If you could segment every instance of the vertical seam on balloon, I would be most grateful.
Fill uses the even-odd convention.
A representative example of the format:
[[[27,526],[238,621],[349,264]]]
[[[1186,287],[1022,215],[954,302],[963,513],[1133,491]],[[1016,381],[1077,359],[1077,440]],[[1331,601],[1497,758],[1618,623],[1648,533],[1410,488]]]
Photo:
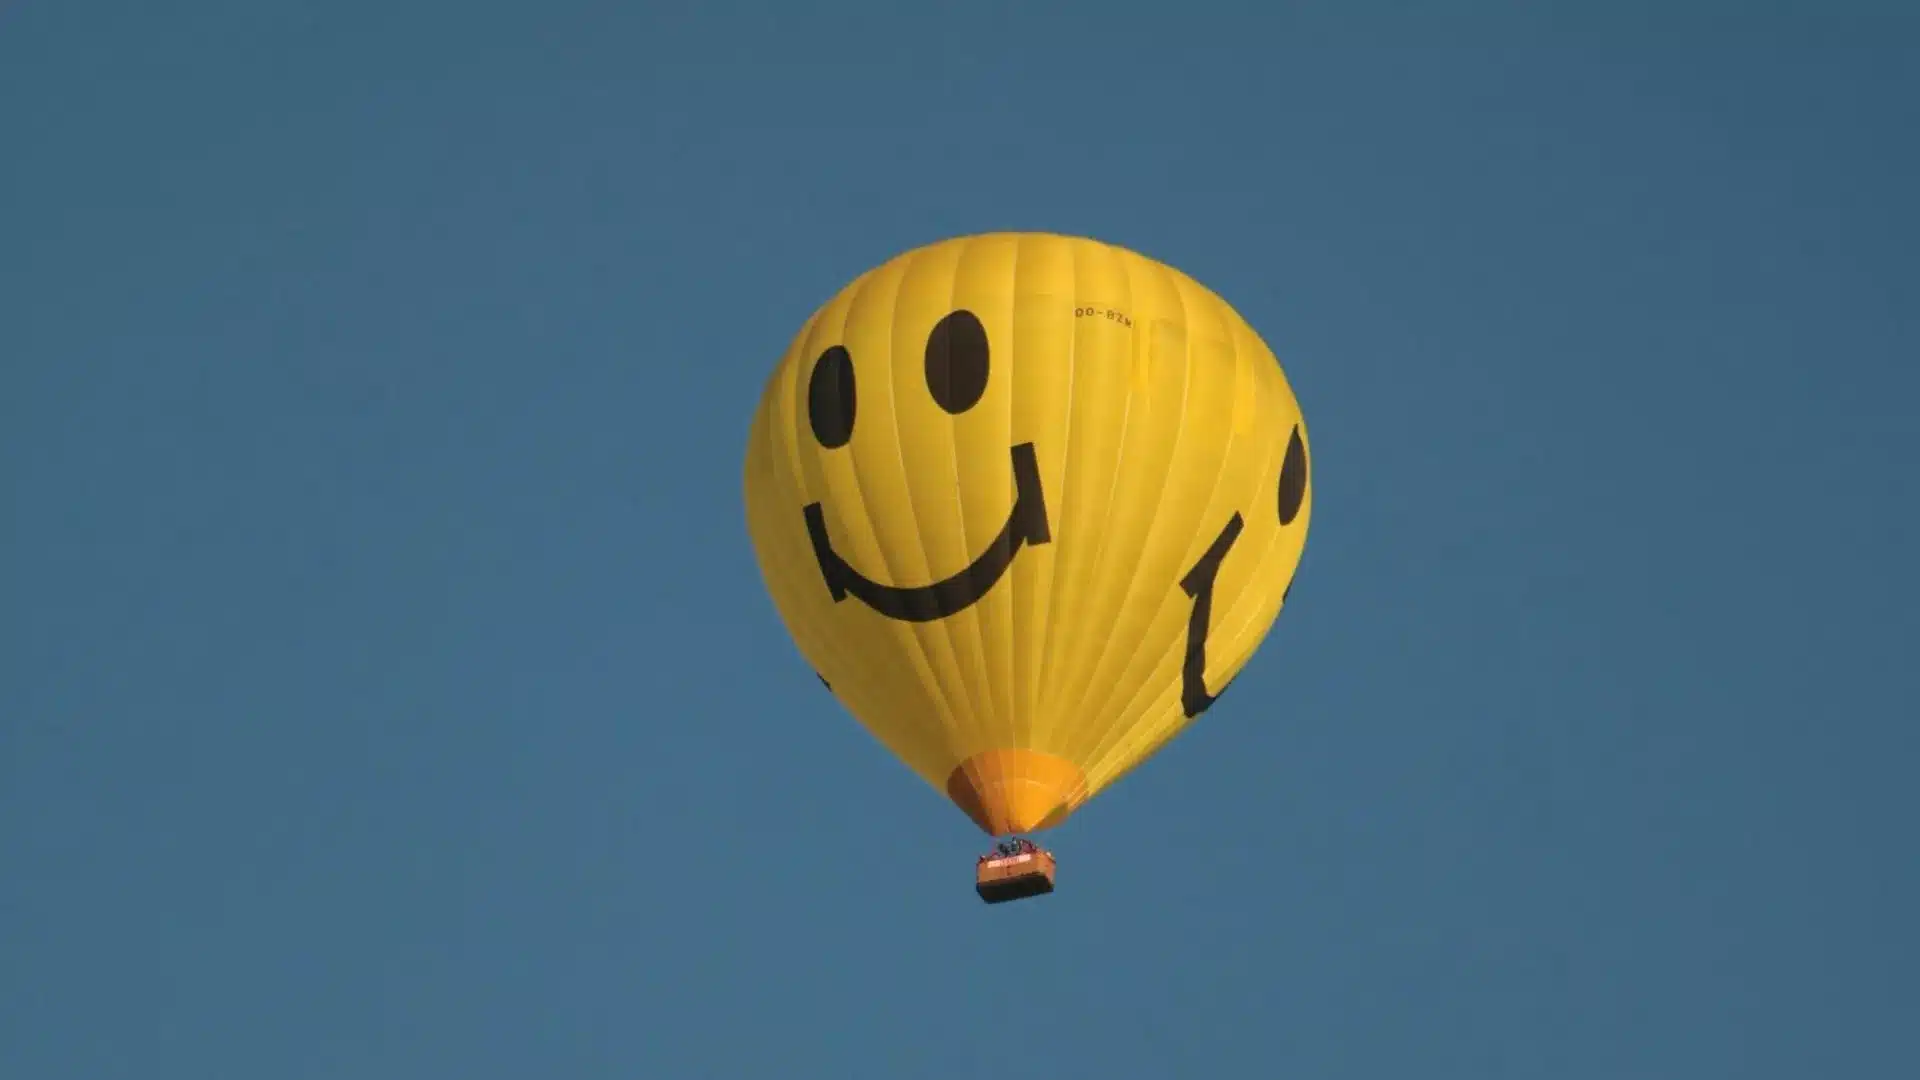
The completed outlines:
[[[997,659],[1004,658],[1001,684],[1006,687],[1007,708],[1003,718],[1008,732],[1007,745],[1024,749],[1021,718],[1027,711],[1017,673],[1021,666],[1015,656],[1020,643],[1015,632],[1023,595],[1019,586],[1019,568],[1010,565],[1004,576],[1004,586],[1008,591],[1000,610],[1004,612],[997,637],[1003,646]],[[1006,381],[1006,437],[1002,441],[1011,447],[1015,440],[1014,430],[1018,414],[1017,403],[1019,359],[1019,267],[1022,238],[1016,234],[1011,237],[1012,249],[1008,274],[1007,305],[1007,336],[1001,377]],[[989,337],[989,386],[994,372],[993,350]]]
[[[1097,703],[1103,708],[1103,714],[1111,717],[1111,726],[1088,756],[1090,765],[1116,745],[1125,741],[1124,733],[1129,727],[1124,721],[1138,703],[1141,695],[1152,683],[1152,676],[1159,663],[1159,659],[1145,671],[1119,712],[1104,712],[1122,684],[1117,681],[1106,697]],[[1222,482],[1238,436],[1229,422],[1226,445],[1222,452],[1221,463],[1182,551],[1191,551],[1208,533],[1224,524],[1206,516],[1219,496]],[[1176,580],[1168,591],[1163,592],[1147,625],[1149,632],[1136,641],[1126,663],[1118,670],[1123,677],[1145,652],[1151,637],[1151,628],[1170,604],[1174,604],[1182,593]],[[1194,319],[1181,282],[1171,274],[1166,274],[1180,299],[1183,319],[1188,326],[1187,359],[1189,373],[1194,372]],[[1239,348],[1229,338],[1228,345],[1233,365],[1232,380],[1237,391],[1240,380]],[[1184,648],[1184,632],[1178,632],[1174,639],[1174,648]],[[1181,435],[1185,434],[1187,411],[1183,409]],[[1190,374],[1187,384],[1189,400],[1193,380]],[[1181,447],[1178,439],[1173,450],[1176,458]]]
[[[964,620],[971,623],[981,665],[987,677],[985,689],[990,697],[993,684],[991,662],[987,652],[981,605],[976,604],[969,610],[940,621],[954,659],[962,690],[967,699],[972,741],[983,741],[990,747],[996,720],[994,703],[989,700],[984,716],[974,699],[974,688],[967,677],[966,666],[961,660],[957,624]],[[948,416],[949,443],[954,467],[952,495],[958,526],[959,546],[963,559],[971,558],[974,550],[968,538],[966,507],[961,475],[962,463],[961,417]],[[970,248],[977,246],[977,236],[957,240],[953,261],[947,272],[947,299],[939,319],[955,311],[960,278]],[[988,339],[988,378],[992,378],[992,341]],[[921,362],[924,370],[924,342]]]
[[[1067,388],[1064,403],[1064,430],[1060,449],[1062,466],[1058,516],[1052,527],[1056,542],[1068,535],[1076,503],[1071,500],[1074,490],[1070,477],[1074,468],[1075,402],[1077,391],[1078,355],[1078,319],[1070,319],[1067,340]],[[1062,548],[1057,547],[1051,559],[1045,590],[1048,606],[1035,682],[1036,698],[1034,704],[1037,713],[1041,701],[1048,700],[1048,691],[1055,668],[1055,648],[1059,639],[1060,587],[1062,583]],[[1070,239],[1063,242],[1067,254],[1067,297],[1054,299],[1073,304],[1078,293],[1079,245]],[[1050,740],[1056,726],[1060,722],[1061,710],[1047,710],[1044,722],[1036,716],[1033,734],[1034,744],[1061,748]],[[1047,738],[1038,737],[1042,728]]]
[[[790,441],[779,430],[780,419],[775,410],[770,408],[763,411],[764,449],[773,476],[785,478],[785,486],[802,499],[806,498],[803,477],[792,471],[791,450],[783,457],[782,443]],[[794,636],[802,638],[801,656],[811,664],[805,645],[813,645],[838,675],[842,669],[865,676],[872,670],[864,663],[847,664],[847,654],[836,635],[808,629]],[[854,712],[855,719],[865,728],[869,725],[851,706],[863,698],[850,687],[872,682],[868,678],[843,679],[843,689],[835,693],[837,697],[844,692],[843,706]],[[798,560],[774,554],[781,576],[795,582],[788,587],[796,591],[802,588],[796,581],[806,575]],[[783,390],[791,406],[799,397],[790,390],[798,379],[797,368],[790,368],[778,377],[785,385]],[[793,348],[803,353],[816,321],[811,321]]]
[[[1103,581],[1102,562],[1109,546],[1115,509],[1115,497],[1127,459],[1127,440],[1131,425],[1135,390],[1133,374],[1128,370],[1121,422],[1101,524],[1096,534],[1097,542],[1084,580],[1087,584],[1088,602],[1103,591],[1097,587]],[[1078,688],[1070,701],[1068,713],[1077,721],[1069,726],[1070,741],[1062,750],[1077,764],[1081,759],[1078,750],[1082,742],[1081,736],[1096,719],[1085,715],[1085,699],[1111,636],[1111,626],[1097,626],[1090,628],[1101,634],[1102,643],[1089,664],[1076,664],[1075,668],[1084,668],[1088,685]],[[1102,245],[1100,250],[1105,257],[1116,260],[1123,267],[1128,291],[1125,305],[1132,308],[1132,260],[1117,255],[1110,246]],[[1124,595],[1114,614],[1124,612]],[[1128,358],[1131,365],[1133,344],[1130,340]],[[1148,350],[1152,346],[1149,323]]]
[[[1184,370],[1179,416],[1174,438],[1167,452],[1165,475],[1170,477],[1187,437],[1189,412],[1186,406],[1192,395],[1194,383],[1193,345],[1195,338],[1192,312],[1178,277],[1166,268],[1154,264],[1150,271],[1171,288],[1179,305],[1181,324],[1184,330],[1182,363]],[[1093,759],[1113,741],[1124,716],[1101,712],[1094,714],[1105,718],[1088,752],[1078,758],[1093,765]],[[1116,670],[1122,675],[1131,668],[1150,636],[1152,625],[1170,597],[1163,593],[1139,640],[1126,647],[1128,660]],[[1110,703],[1112,691],[1096,698],[1092,676],[1097,674],[1113,644],[1110,637],[1092,668],[1083,708]],[[1153,509],[1148,518],[1141,551],[1146,552],[1153,545],[1154,527],[1168,486],[1164,480],[1155,496]],[[1206,524],[1196,521],[1193,534],[1182,548],[1183,553],[1191,547]],[[1130,580],[1119,610],[1124,613],[1132,600],[1133,584]],[[1150,363],[1153,342],[1150,334],[1148,343]],[[1216,491],[1210,491],[1206,504],[1211,502]]]
[[[763,413],[764,449],[770,470],[776,477],[785,477],[795,493],[805,499],[803,478],[793,473],[791,462],[785,459],[781,444],[786,441],[779,429],[779,419],[774,410],[768,409]],[[800,636],[826,654],[837,669],[842,654],[834,635],[819,632],[803,625]],[[784,576],[788,573],[800,574],[801,563],[798,559],[777,555]]]
[[[1076,566],[1084,566],[1079,581],[1083,584],[1096,580],[1099,560],[1112,514],[1112,494],[1124,454],[1125,437],[1131,402],[1130,396],[1123,399],[1119,434],[1113,467],[1114,472],[1098,529],[1074,530],[1076,538],[1083,531],[1091,532],[1095,547],[1075,561]],[[1062,757],[1072,761],[1071,748],[1077,718],[1078,701],[1067,697],[1062,689],[1054,699],[1053,723],[1060,725],[1059,741],[1051,744]],[[1101,257],[1112,258],[1106,245],[1071,244],[1069,249],[1072,255],[1069,300],[1077,309],[1070,335],[1076,362],[1081,321],[1076,313],[1080,302],[1080,258],[1090,249]],[[1075,660],[1083,647],[1090,620],[1085,617],[1086,598],[1076,597],[1079,609],[1072,613],[1061,649],[1068,661]],[[1070,419],[1076,410],[1077,387],[1071,386],[1068,406]],[[1064,687],[1064,677],[1050,670],[1049,686]],[[1057,601],[1061,580],[1056,576],[1055,585],[1056,602],[1050,610],[1050,616],[1062,607]],[[1059,666],[1070,672],[1078,665],[1067,661]],[[1069,472],[1075,470],[1075,462],[1069,458],[1065,466]],[[1056,575],[1062,561],[1056,557]],[[1063,520],[1062,533],[1066,531],[1067,522]],[[1068,479],[1069,492],[1075,486]]]
[[[937,694],[947,714],[942,733],[951,757],[956,756],[955,733],[962,726],[956,708],[956,696],[967,705],[964,726],[971,727],[975,723],[964,675],[948,626],[916,623],[903,626],[904,633],[915,642],[933,675]],[[912,470],[906,461],[902,422],[902,404],[896,380],[899,365],[895,353],[901,295],[905,292],[917,264],[924,262],[924,251],[917,249],[901,256],[901,271],[897,278],[888,323],[887,385],[894,431],[893,443],[915,541],[928,568],[928,581],[940,580],[930,557],[915,498]],[[955,686],[949,687],[932,661],[931,651],[919,636],[923,628],[944,641],[946,656]],[[891,580],[898,585],[903,579],[894,575]]]
[[[945,691],[938,667],[912,627],[890,626],[889,629],[896,640],[905,640],[920,660],[920,667],[932,676],[933,705],[946,713],[950,725],[953,706]],[[873,285],[873,277],[849,299],[842,317],[840,336],[843,342],[852,312]],[[859,480],[859,471],[856,457],[852,468],[862,512],[870,524],[874,519]],[[898,582],[902,579],[893,561],[887,558],[884,543],[875,543],[890,582]],[[894,313],[898,310],[898,292],[906,280],[906,266],[896,277],[896,290],[889,307],[887,325],[891,328]],[[890,399],[896,398],[892,376],[892,334],[890,329],[888,335],[887,369],[889,377],[886,381]],[[896,417],[895,448],[901,469],[905,472],[904,457],[898,443],[897,402],[890,400],[890,410]],[[911,518],[911,485],[907,483],[908,503]]]
[[[860,655],[860,650],[842,650],[840,639],[837,635],[822,632],[812,635],[835,659],[835,667],[839,667],[839,660],[851,652],[856,655]],[[849,471],[854,478],[855,490],[859,492],[858,469],[857,465],[849,458]],[[871,674],[872,668],[865,662],[854,664],[854,670],[864,674]],[[844,337],[846,319],[843,314],[840,325],[835,332],[836,341]],[[790,379],[790,384],[797,385],[800,380],[799,371],[797,366]],[[797,407],[801,399],[798,391],[790,391],[792,395],[792,402]],[[849,689],[847,692],[850,699],[857,701],[864,696]],[[802,358],[811,350],[811,333],[806,346],[802,346]],[[804,498],[804,488],[797,482],[803,478],[795,476],[797,492]],[[799,438],[800,424],[796,421],[794,425],[795,441]],[[864,727],[868,726],[868,720],[856,714],[856,718]],[[857,496],[861,502],[864,513],[864,498]],[[769,415],[769,424],[775,423],[775,419]],[[853,298],[849,297],[848,309],[850,309]],[[770,438],[769,445],[775,445],[776,441]],[[862,679],[855,682],[872,682],[868,679]],[[830,493],[823,491],[824,496]],[[879,680],[884,684],[885,680]]]
[[[1168,689],[1164,685],[1155,690],[1152,674],[1165,654],[1148,670],[1119,713],[1115,714],[1114,733],[1100,744],[1089,757],[1089,775],[1104,772],[1107,761],[1123,747],[1131,744],[1128,736],[1138,732],[1138,725],[1124,725],[1120,722],[1141,704],[1143,695],[1154,692],[1145,699],[1147,709]],[[1222,469],[1215,475],[1214,485],[1184,550],[1191,550],[1209,529],[1224,526],[1226,520],[1205,517],[1220,492],[1226,464],[1230,460],[1238,434],[1229,427],[1228,443],[1222,457]],[[1243,499],[1246,515],[1256,512],[1253,507],[1263,483],[1266,467],[1274,460],[1271,449],[1259,469],[1254,471],[1251,486],[1255,499]],[[1240,380],[1243,350],[1233,339],[1235,327],[1228,319],[1228,344],[1233,356],[1236,390]],[[1176,603],[1181,591],[1176,581],[1172,590],[1165,594],[1155,614],[1156,621],[1169,603]],[[1185,649],[1185,631],[1175,635],[1173,649]],[[1192,722],[1183,713],[1171,722],[1177,727]],[[1128,668],[1139,657],[1136,649],[1136,657],[1129,659]],[[1241,507],[1234,506],[1234,512],[1241,512]],[[1221,611],[1222,621],[1227,612]]]
[[[1105,517],[1091,572],[1095,596],[1105,591],[1097,587],[1107,579],[1102,559],[1107,553],[1117,490],[1128,459],[1126,451],[1133,401],[1138,391],[1131,369],[1127,381],[1126,408],[1105,509]],[[1112,625],[1099,627],[1101,644],[1089,664],[1084,665],[1085,685],[1077,690],[1073,705],[1074,714],[1084,720],[1074,726],[1073,754],[1071,760],[1082,761],[1080,751],[1089,730],[1099,730],[1098,718],[1087,714],[1086,708],[1093,693],[1093,681],[1113,642]],[[1146,534],[1141,541],[1141,551],[1145,550],[1152,531],[1152,520],[1164,495],[1167,479],[1185,427],[1185,411],[1182,407],[1173,442],[1161,474],[1161,483],[1154,497],[1154,512],[1147,515]],[[1119,254],[1109,247],[1108,256],[1115,259],[1123,269],[1127,295],[1123,302],[1125,308],[1132,310],[1137,294],[1135,275],[1140,268],[1133,256]],[[1117,621],[1126,611],[1129,588],[1124,589],[1110,616]],[[1146,341],[1148,369],[1153,363],[1151,325]],[[1142,395],[1144,408],[1151,412],[1151,375],[1147,389]],[[1137,338],[1130,343],[1129,360],[1135,360],[1133,350],[1139,342]],[[1183,380],[1183,404],[1188,380]]]

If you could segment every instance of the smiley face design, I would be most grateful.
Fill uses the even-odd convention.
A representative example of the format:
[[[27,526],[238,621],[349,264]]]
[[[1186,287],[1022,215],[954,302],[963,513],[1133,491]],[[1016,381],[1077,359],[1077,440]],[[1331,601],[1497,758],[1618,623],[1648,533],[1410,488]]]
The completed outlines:
[[[946,618],[973,606],[1002,578],[1024,545],[1043,545],[1051,540],[1043,486],[1032,442],[1011,446],[1010,457],[1015,489],[1011,509],[997,534],[966,567],[941,580],[917,587],[892,586],[873,581],[834,552],[821,502],[811,502],[802,509],[806,527],[824,581],[836,604],[851,594],[880,615],[901,621],[924,622]],[[949,415],[961,416],[981,401],[992,374],[991,345],[979,317],[962,308],[940,318],[927,337],[924,353],[925,385],[930,399]],[[818,355],[809,378],[807,397],[808,424],[819,446],[830,450],[845,446],[852,436],[858,409],[858,384],[852,359],[846,347],[834,344]]]
[[[997,233],[946,240],[902,254],[858,276],[808,318],[769,378],[750,430],[744,474],[748,531],[773,604],[817,678],[877,739],[990,833],[1022,831],[1054,825],[1206,712],[1254,654],[1286,601],[1304,548],[1313,499],[1306,425],[1285,374],[1260,336],[1221,298],[1176,269],[1109,243],[1050,234]]]

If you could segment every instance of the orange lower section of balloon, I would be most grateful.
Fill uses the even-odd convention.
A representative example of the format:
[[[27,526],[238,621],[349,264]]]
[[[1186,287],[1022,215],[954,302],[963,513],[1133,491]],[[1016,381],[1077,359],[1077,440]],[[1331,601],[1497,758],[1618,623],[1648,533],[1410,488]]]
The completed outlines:
[[[948,797],[990,836],[1010,835],[1048,828],[1063,822],[1089,795],[1084,773],[1070,761],[1038,751],[1019,749],[995,749],[976,754],[957,766],[947,781]]]

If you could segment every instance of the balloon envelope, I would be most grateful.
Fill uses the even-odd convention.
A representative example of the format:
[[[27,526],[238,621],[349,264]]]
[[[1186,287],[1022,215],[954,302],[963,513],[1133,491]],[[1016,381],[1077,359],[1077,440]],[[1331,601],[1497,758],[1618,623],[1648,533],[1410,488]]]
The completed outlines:
[[[748,526],[767,589],[799,649],[845,706],[885,746],[992,835],[1053,826],[1150,755],[1206,709],[1262,642],[1283,604],[1305,543],[1312,506],[1307,433],[1298,403],[1270,348],[1225,301],[1181,272],[1136,253],[1090,239],[1029,232],[955,237],[900,255],[858,277],[807,320],[768,381],[751,427],[744,471]]]

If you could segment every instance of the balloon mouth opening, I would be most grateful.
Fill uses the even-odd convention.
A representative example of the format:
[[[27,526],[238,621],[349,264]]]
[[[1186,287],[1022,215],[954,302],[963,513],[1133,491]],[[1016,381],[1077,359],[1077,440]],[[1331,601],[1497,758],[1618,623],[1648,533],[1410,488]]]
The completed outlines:
[[[1005,749],[986,751],[969,757],[952,771],[946,785],[949,798],[990,837],[1040,831],[1059,825],[1089,797],[1083,770],[1063,758],[1033,750]]]

